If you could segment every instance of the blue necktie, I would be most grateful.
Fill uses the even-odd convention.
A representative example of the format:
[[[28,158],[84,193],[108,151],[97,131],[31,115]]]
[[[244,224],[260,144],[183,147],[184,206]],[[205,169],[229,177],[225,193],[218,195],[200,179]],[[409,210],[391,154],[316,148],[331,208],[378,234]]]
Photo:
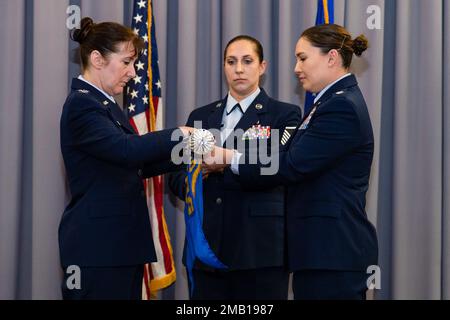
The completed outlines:
[[[227,110],[223,128],[221,134],[222,144],[224,143],[232,131],[236,126],[241,118],[243,114],[243,110],[238,102],[229,112]]]

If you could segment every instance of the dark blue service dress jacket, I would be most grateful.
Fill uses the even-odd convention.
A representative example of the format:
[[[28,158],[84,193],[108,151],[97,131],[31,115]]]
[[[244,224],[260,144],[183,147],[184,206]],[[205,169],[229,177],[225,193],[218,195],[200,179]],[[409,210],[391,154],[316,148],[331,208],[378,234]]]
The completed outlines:
[[[375,228],[369,221],[365,211],[366,199],[374,147],[374,141],[371,123],[365,101],[354,76],[350,75],[335,84],[317,101],[315,111],[310,116],[306,115],[302,123],[292,134],[285,151],[280,152],[280,167],[277,174],[270,176],[260,175],[261,165],[239,164],[239,178],[243,184],[287,185],[286,212],[288,258],[290,269],[294,271],[312,269],[345,270],[365,271],[368,266],[377,264],[378,248]]]
[[[61,265],[65,267],[71,265],[101,267],[106,266],[119,266],[138,265],[156,260],[143,183],[142,179],[151,175],[160,174],[168,170],[166,166],[170,161],[171,150],[181,139],[172,139],[172,133],[182,135],[174,129],[164,130],[140,136],[136,134],[119,106],[108,99],[94,87],[79,79],[73,79],[71,92],[64,105],[60,122],[61,146],[70,192],[72,197],[63,214],[59,228],[59,242]]]

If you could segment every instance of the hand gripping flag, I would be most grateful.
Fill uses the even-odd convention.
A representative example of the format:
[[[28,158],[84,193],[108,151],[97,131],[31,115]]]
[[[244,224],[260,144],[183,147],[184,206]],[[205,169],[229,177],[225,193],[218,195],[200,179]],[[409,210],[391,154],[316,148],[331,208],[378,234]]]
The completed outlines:
[[[334,0],[317,0],[317,13],[316,18],[315,25],[328,24],[334,24]],[[304,114],[307,115],[311,109],[314,103],[314,97],[312,93],[306,91]]]
[[[225,269],[227,268],[215,255],[209,246],[202,229],[203,221],[203,193],[201,164],[197,163],[193,160],[188,168],[186,180],[186,188],[185,211],[184,209],[186,228],[186,266],[190,283],[190,296],[192,297],[194,286],[194,282],[192,270],[196,259],[197,258],[204,263],[212,267],[219,269]]]

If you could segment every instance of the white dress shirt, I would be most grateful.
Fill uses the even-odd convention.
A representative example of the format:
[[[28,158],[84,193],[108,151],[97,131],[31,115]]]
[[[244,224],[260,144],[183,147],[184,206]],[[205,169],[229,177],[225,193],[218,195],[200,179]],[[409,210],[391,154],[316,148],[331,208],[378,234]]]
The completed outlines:
[[[239,121],[261,91],[259,86],[254,92],[244,99],[239,102],[229,93],[228,94],[226,107],[223,114],[222,122],[223,126],[221,128],[221,143],[222,145],[233,131]],[[232,111],[236,104],[239,104],[242,112],[237,108]]]
[[[258,96],[261,91],[259,87],[258,87],[256,91],[246,98],[241,101],[240,104],[243,111],[245,112],[248,108],[253,102],[256,97]],[[239,161],[242,155],[242,154],[236,151],[235,152],[232,159],[231,165],[231,169],[233,173],[238,175],[239,173]],[[233,99],[229,93],[229,95],[227,101],[227,105],[226,110],[231,110],[237,102],[234,98]],[[229,103],[230,101],[230,105],[229,107]],[[237,110],[233,111],[236,112]],[[223,114],[226,115],[226,113]],[[229,133],[227,136],[228,137]]]

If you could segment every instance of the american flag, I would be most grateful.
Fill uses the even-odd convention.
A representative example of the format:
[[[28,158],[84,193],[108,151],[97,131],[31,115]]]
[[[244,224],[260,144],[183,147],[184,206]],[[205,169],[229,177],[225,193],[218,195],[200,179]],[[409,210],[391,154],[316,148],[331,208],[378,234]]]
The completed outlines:
[[[134,0],[132,24],[131,28],[145,41],[146,47],[143,53],[135,63],[136,77],[130,81],[127,89],[126,104],[130,123],[140,135],[153,131],[162,129],[162,110],[161,85],[158,61],[158,55],[152,4],[152,0]],[[157,257],[157,262],[145,265],[143,292],[143,298],[148,299],[155,295],[155,291],[165,288],[174,282],[176,277],[173,255],[163,208],[163,180],[160,176],[144,180],[147,196],[147,201]]]

